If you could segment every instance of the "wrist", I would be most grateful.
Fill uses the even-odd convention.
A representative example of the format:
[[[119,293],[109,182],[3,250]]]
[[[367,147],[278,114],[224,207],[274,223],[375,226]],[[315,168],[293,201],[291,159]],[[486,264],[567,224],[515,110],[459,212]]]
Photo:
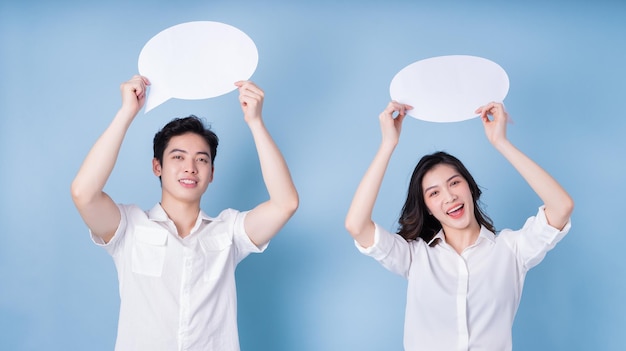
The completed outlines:
[[[512,145],[508,139],[504,138],[503,139],[499,139],[491,141],[491,142],[495,149],[502,152],[511,146]]]
[[[387,140],[383,139],[380,145],[380,149],[382,150],[386,150],[392,152],[394,151],[398,143],[398,142],[396,139],[395,141]]]
[[[118,117],[121,118],[131,121],[132,121],[137,114],[138,110],[132,107],[126,106],[121,106],[118,111],[117,114]]]
[[[263,128],[264,128],[264,123],[261,117],[259,115],[259,117],[247,119],[245,119],[245,121],[248,125],[250,129]]]

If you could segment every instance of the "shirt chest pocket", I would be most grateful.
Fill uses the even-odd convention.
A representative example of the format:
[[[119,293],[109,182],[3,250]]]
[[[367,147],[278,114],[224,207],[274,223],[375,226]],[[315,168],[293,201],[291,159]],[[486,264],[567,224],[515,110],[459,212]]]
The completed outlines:
[[[133,272],[139,274],[156,277],[160,277],[162,273],[165,259],[165,255],[168,235],[166,231],[147,227],[136,227],[135,238],[132,250],[131,267]]]
[[[232,267],[228,264],[232,258],[231,252],[232,242],[232,236],[227,232],[223,232],[203,237],[200,242],[204,257],[204,272],[203,276],[205,281],[213,281],[229,271]]]

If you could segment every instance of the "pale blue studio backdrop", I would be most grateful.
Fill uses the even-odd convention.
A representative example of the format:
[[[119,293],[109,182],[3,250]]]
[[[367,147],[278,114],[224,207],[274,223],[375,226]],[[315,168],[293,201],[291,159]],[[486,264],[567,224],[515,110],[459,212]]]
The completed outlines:
[[[187,21],[206,20],[231,24],[248,34],[258,47],[259,63],[252,79],[266,91],[264,115],[268,127],[286,157],[301,197],[301,208],[264,253],[244,259],[237,272],[240,335],[242,350],[401,350],[406,282],[357,252],[342,222],[357,184],[378,147],[380,136],[377,116],[389,100],[389,82],[398,71],[412,62],[435,56],[457,54],[481,56],[501,64],[510,77],[510,90],[505,103],[515,122],[509,129],[510,140],[554,175],[575,198],[572,232],[529,274],[513,330],[515,350],[626,350],[626,233],[624,229],[626,125],[626,2],[622,1],[366,1],[96,1],[61,1],[7,0],[0,3],[0,350],[112,350],[115,340],[119,301],[115,268],[110,256],[90,242],[87,230],[70,200],[69,185],[87,151],[110,121],[120,104],[119,84],[137,72],[137,57],[146,41],[163,29]],[[245,211],[266,198],[254,146],[238,106],[236,91],[216,98],[196,101],[171,100],[137,119],[128,133],[118,163],[105,190],[117,201],[149,208],[160,199],[159,183],[150,171],[152,138],[157,129],[173,117],[194,114],[204,117],[221,137],[214,180],[201,205],[212,216],[228,206]],[[407,118],[401,141],[391,162],[374,215],[376,221],[393,231],[414,165],[423,154],[443,149],[461,158],[484,189],[484,203],[497,228],[519,228],[541,202],[506,161],[486,141],[479,119],[449,124],[438,124]]]

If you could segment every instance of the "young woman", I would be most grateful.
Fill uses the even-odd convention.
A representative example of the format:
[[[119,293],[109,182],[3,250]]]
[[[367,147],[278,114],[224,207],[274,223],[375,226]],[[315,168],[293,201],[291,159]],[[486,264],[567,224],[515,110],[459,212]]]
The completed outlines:
[[[525,276],[528,270],[540,262],[548,251],[569,231],[571,214],[574,206],[572,198],[548,173],[514,146],[506,137],[507,114],[502,104],[493,102],[476,109],[482,120],[488,140],[517,170],[543,202],[536,215],[529,218],[520,230],[503,230],[496,236],[492,222],[477,205],[481,191],[468,171],[458,159],[444,152],[439,152],[423,157],[414,170],[400,218],[398,234],[393,234],[376,224],[371,217],[376,198],[391,156],[398,142],[403,121],[410,106],[391,101],[379,117],[382,133],[382,142],[376,155],[358,187],[347,215],[345,225],[361,252],[375,259],[388,269],[408,279],[407,300],[405,313],[404,346],[406,350],[512,350],[512,325],[521,296]]]

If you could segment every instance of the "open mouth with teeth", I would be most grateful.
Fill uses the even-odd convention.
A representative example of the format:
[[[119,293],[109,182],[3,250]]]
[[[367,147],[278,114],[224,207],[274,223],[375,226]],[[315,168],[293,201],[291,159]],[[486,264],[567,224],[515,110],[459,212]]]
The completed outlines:
[[[182,179],[178,181],[180,182],[180,183],[184,185],[196,185],[197,183],[198,182],[190,179]]]
[[[458,217],[462,215],[463,213],[464,205],[462,204],[459,205],[453,208],[446,212],[446,214],[452,217]]]

